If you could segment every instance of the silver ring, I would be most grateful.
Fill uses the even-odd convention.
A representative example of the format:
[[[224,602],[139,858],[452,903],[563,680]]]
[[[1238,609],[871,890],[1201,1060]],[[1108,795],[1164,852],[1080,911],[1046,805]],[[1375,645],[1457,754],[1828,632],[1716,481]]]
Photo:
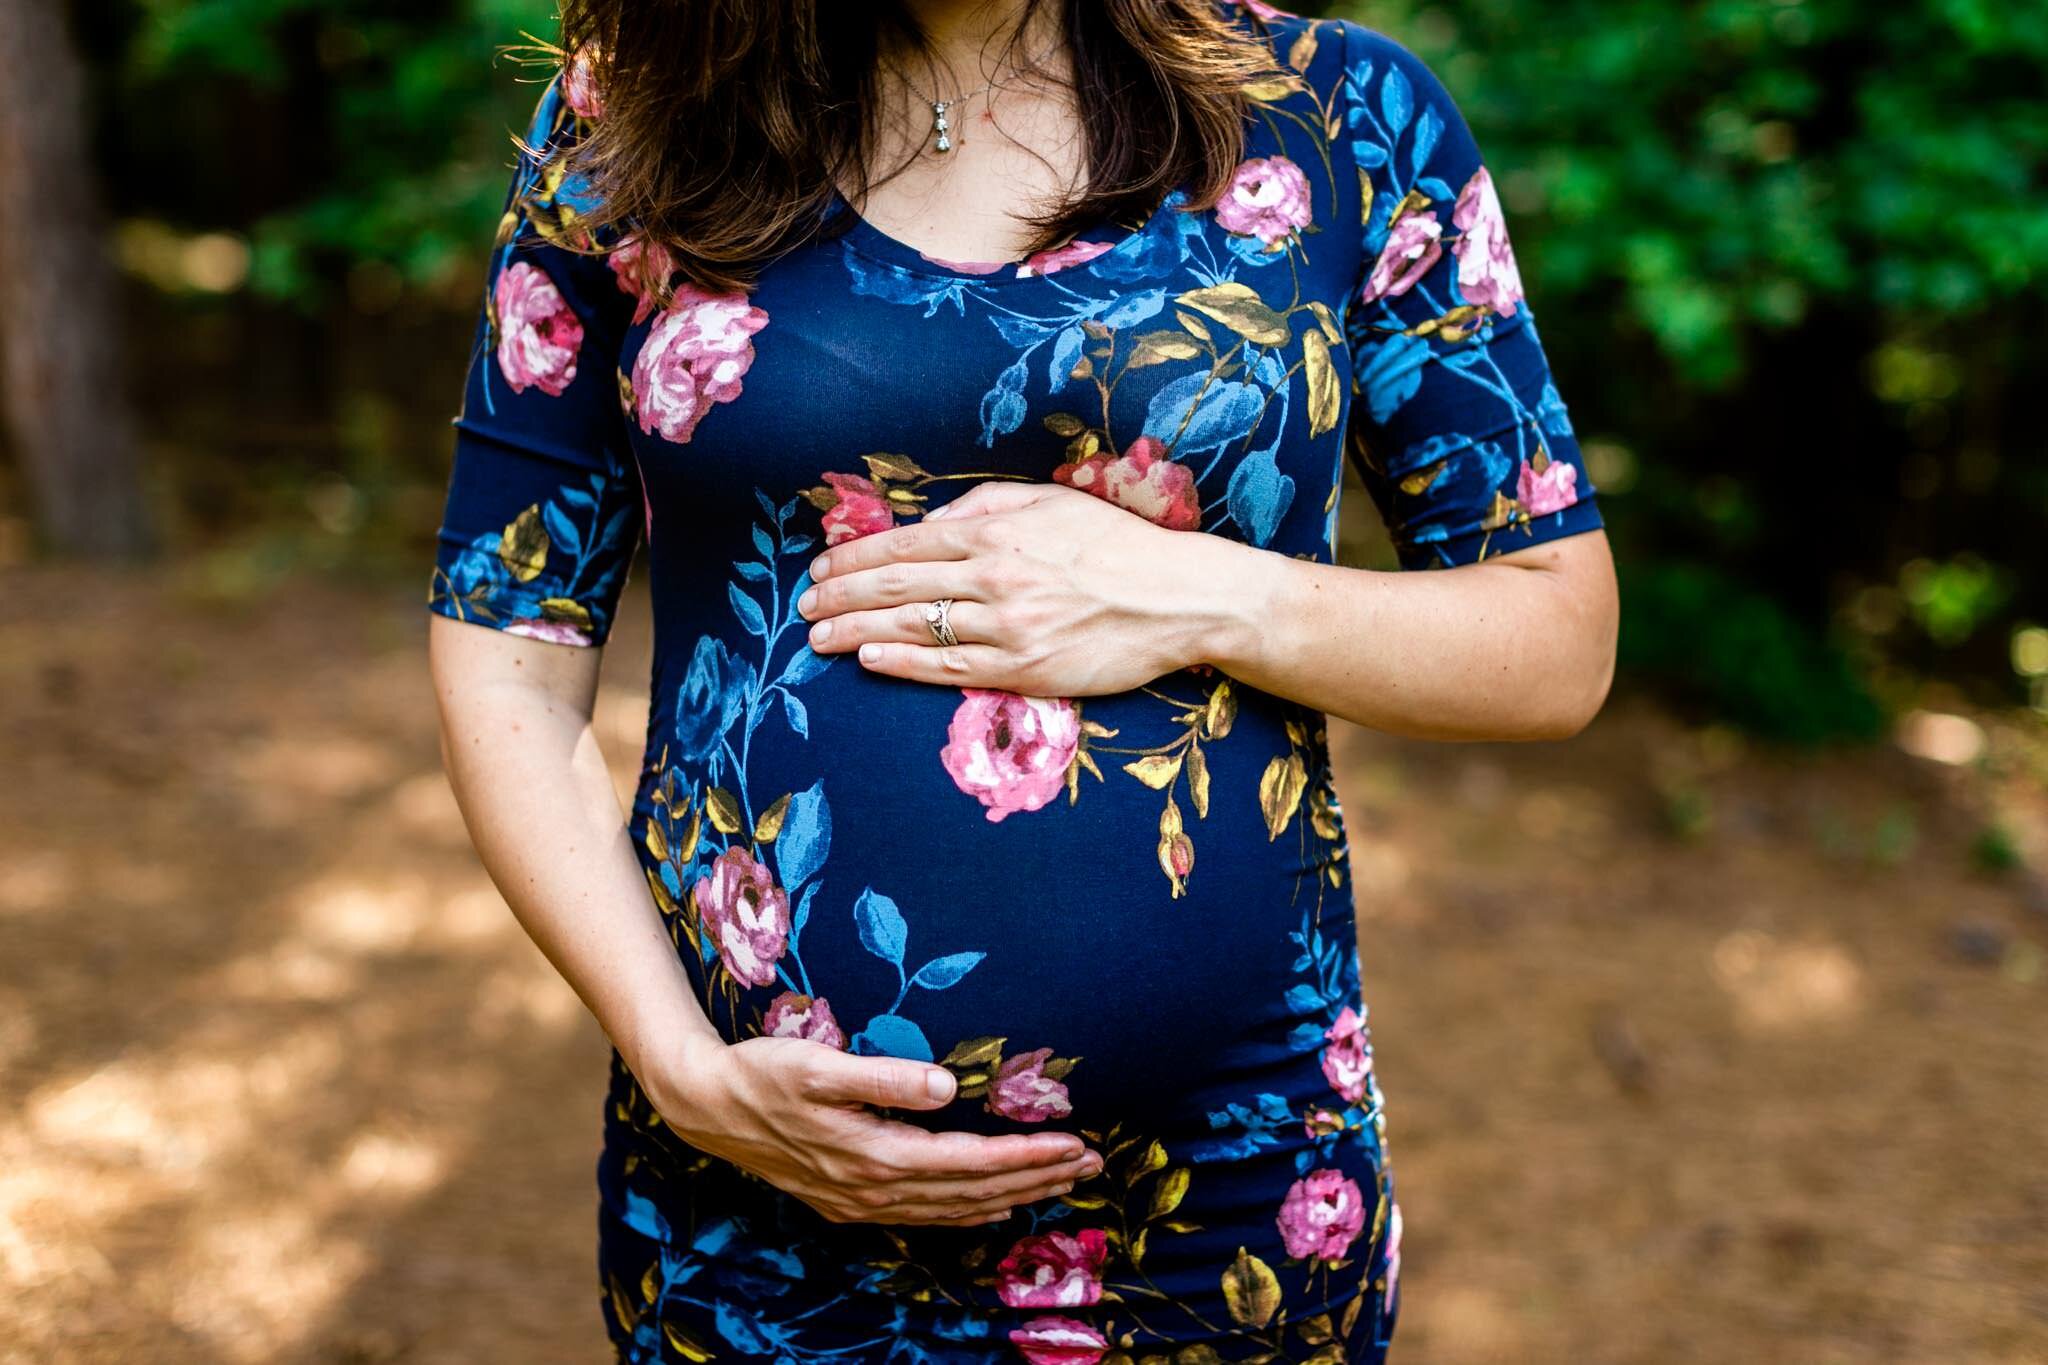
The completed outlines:
[[[937,646],[955,646],[960,643],[950,624],[949,613],[954,600],[950,598],[941,598],[929,603],[924,612],[924,618]]]

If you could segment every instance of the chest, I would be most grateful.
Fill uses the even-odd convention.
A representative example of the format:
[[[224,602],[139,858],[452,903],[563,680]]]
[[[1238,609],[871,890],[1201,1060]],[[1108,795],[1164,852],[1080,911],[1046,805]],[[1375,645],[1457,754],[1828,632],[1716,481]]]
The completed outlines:
[[[877,160],[886,169],[859,197],[860,216],[895,241],[912,244],[933,261],[994,264],[1021,260],[1034,237],[1028,223],[1085,180],[1086,129],[1068,97],[1049,90],[1028,88],[1002,91],[999,118],[996,91],[980,91],[942,108],[919,101],[894,111],[878,134]]]
[[[934,261],[867,220],[774,262],[749,296],[683,296],[676,308],[635,324],[626,338],[619,380],[629,433],[647,490],[655,545],[665,520],[695,525],[728,515],[740,526],[760,502],[804,495],[823,513],[826,536],[863,533],[917,517],[983,478],[1055,481],[1101,496],[1164,526],[1220,534],[1291,553],[1329,553],[1352,371],[1340,319],[1357,267],[1355,253],[1309,250],[1319,223],[1348,210],[1337,191],[1301,180],[1249,187],[1240,204],[1190,212],[1172,195],[1147,222],[1087,234],[1048,256],[989,269]]]

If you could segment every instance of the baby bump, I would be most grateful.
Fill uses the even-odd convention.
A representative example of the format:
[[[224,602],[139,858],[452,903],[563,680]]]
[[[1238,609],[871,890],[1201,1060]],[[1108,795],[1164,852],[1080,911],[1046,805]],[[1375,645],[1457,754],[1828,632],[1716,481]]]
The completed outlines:
[[[635,821],[651,883],[711,1015],[728,1037],[792,1034],[861,1052],[939,1061],[954,1069],[989,1129],[1090,1111],[1124,1112],[1270,1066],[1345,988],[1351,943],[1341,819],[1330,787],[1320,717],[1217,674],[1181,671],[1131,693],[1067,700],[938,688],[875,675],[842,660],[805,679],[767,713],[699,714],[680,685],[674,715],[655,714]],[[718,745],[692,744],[693,731],[719,729]],[[955,1104],[947,1126],[974,1126]]]

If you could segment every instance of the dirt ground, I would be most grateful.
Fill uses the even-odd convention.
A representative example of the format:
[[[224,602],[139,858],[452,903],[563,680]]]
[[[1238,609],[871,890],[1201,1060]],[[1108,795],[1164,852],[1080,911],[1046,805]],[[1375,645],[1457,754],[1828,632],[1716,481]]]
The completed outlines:
[[[1989,759],[1957,765],[1884,748],[1822,758],[1777,756],[1621,696],[1586,734],[1566,744],[1446,746],[1339,735],[1372,1017],[1406,1228],[1399,1358],[1414,1362],[2016,1362],[2048,1360],[2048,881],[1994,865],[2003,846],[2048,868],[2042,726],[2022,717],[1934,725],[1911,747],[1941,749],[1987,737]],[[0,586],[0,1355],[0,1361],[330,1365],[600,1362],[592,1178],[605,1051],[593,1023],[516,928],[474,860],[438,766],[416,595],[297,586],[249,605],[207,601],[157,577],[11,572]],[[608,668],[601,733],[625,779],[644,716],[644,605],[630,604]]]

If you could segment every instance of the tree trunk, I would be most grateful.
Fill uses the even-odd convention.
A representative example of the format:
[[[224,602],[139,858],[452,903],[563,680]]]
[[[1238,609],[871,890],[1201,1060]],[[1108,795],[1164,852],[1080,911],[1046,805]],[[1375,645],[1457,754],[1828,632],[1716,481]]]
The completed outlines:
[[[154,546],[140,474],[136,429],[126,398],[116,287],[86,134],[84,76],[58,0],[0,0],[0,95],[0,318],[0,409],[33,498],[40,537],[59,554],[108,559],[140,557]]]

